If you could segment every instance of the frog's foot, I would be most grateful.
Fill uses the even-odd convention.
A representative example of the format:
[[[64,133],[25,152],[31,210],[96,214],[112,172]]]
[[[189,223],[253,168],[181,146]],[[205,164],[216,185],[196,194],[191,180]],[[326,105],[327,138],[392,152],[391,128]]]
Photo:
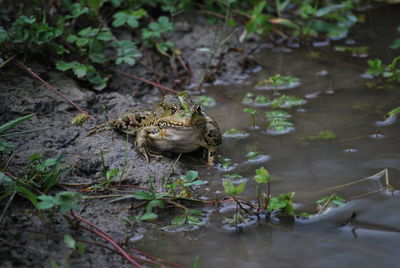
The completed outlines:
[[[151,152],[148,147],[147,132],[148,128],[146,127],[143,128],[139,129],[137,133],[136,132],[135,143],[135,147],[138,152],[142,155],[143,155],[147,162],[149,163],[150,159],[150,156],[152,156],[155,154]]]
[[[89,131],[85,136],[89,136],[94,134],[97,133],[107,130],[111,130],[114,128],[110,125],[110,121],[109,121],[105,123],[103,123],[103,124],[92,127]]]
[[[207,165],[210,166],[214,166],[217,160],[218,155],[217,152],[216,146],[209,146],[207,149],[208,154],[207,157]]]

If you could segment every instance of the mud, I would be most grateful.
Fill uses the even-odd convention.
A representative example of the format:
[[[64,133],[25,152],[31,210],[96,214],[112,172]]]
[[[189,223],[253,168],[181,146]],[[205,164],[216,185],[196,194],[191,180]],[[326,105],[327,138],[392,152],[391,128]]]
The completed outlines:
[[[154,178],[156,188],[160,188],[163,180],[170,171],[177,155],[152,160],[149,164],[134,150],[131,140],[127,142],[125,136],[108,130],[88,137],[84,136],[92,126],[102,123],[108,118],[114,118],[130,110],[149,109],[162,97],[158,89],[138,81],[114,74],[109,87],[101,93],[93,91],[64,74],[30,61],[26,64],[83,109],[89,112],[94,118],[82,127],[68,126],[71,119],[79,112],[53,92],[23,71],[10,64],[1,70],[0,77],[0,124],[30,113],[37,113],[33,118],[17,127],[12,131],[21,131],[42,128],[51,128],[33,133],[7,137],[7,141],[15,145],[15,156],[9,169],[16,170],[26,164],[27,157],[37,152],[46,158],[55,157],[62,152],[66,153],[65,163],[73,167],[73,171],[62,177],[61,183],[88,183],[98,180],[101,175],[100,151],[104,154],[105,163],[111,168],[123,168],[125,162],[129,171],[123,183],[140,186],[147,186],[149,177]],[[86,245],[85,255],[72,254],[63,241],[63,234],[71,234],[73,238],[106,243],[85,230],[73,230],[67,222],[58,216],[50,220],[47,213],[39,215],[26,200],[17,196],[12,203],[5,219],[5,226],[1,231],[0,260],[0,267],[49,267],[52,260],[61,265],[66,259],[72,267],[127,267],[131,265],[121,257],[107,249],[91,245]],[[129,210],[130,201],[111,203],[104,199],[91,199],[82,203],[80,210],[81,215],[93,222],[119,242],[128,241],[130,236],[139,237],[153,224],[135,226],[135,230],[128,230],[120,221],[139,212]],[[176,36],[177,43],[181,50],[193,73],[192,84],[198,83],[209,57],[197,49],[213,46],[216,32],[222,30],[208,24],[188,22],[184,20],[179,21]],[[215,64],[219,61],[221,53],[227,52],[229,48],[246,47],[245,52],[230,52],[225,55],[218,73],[217,81],[228,82],[240,81],[245,75],[240,64],[245,54],[253,50],[257,44],[253,42],[245,45],[238,43],[239,28],[215,58],[211,65]],[[141,65],[123,66],[119,69],[152,80],[152,73]],[[152,54],[153,60],[154,71],[169,73],[168,61]],[[176,166],[171,176],[181,174],[187,169],[184,164],[194,162],[196,157],[187,156]],[[61,190],[78,189],[64,186],[53,190],[48,194],[54,194]],[[29,230],[45,232],[46,234],[33,233]],[[204,166],[197,160],[196,165]],[[2,201],[3,208],[6,201]]]

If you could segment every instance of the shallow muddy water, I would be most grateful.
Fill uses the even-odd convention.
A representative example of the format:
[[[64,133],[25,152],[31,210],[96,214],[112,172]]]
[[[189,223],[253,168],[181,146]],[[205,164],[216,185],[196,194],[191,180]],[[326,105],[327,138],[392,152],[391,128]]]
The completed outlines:
[[[270,49],[261,50],[256,57],[262,68],[259,72],[249,74],[242,84],[222,85],[209,87],[207,92],[217,100],[217,105],[206,110],[218,121],[223,132],[231,128],[242,129],[250,134],[246,139],[224,138],[219,152],[236,164],[232,170],[212,169],[200,171],[208,181],[206,196],[212,197],[222,192],[222,175],[237,173],[249,179],[244,195],[254,199],[255,183],[252,179],[256,169],[263,166],[272,174],[272,195],[276,196],[281,193],[296,192],[295,201],[298,211],[312,212],[315,208],[314,201],[332,192],[318,193],[319,191],[365,178],[387,169],[390,182],[394,187],[399,187],[400,163],[400,120],[388,125],[381,125],[386,113],[400,104],[399,91],[369,89],[365,84],[368,80],[360,76],[367,67],[365,59],[354,59],[349,55],[334,51],[332,47],[320,48],[298,49],[290,53],[275,52]],[[145,240],[139,242],[141,248],[155,255],[167,258],[190,267],[197,255],[200,259],[201,267],[388,267],[397,267],[400,235],[400,220],[398,216],[400,196],[398,192],[381,191],[385,175],[381,173],[373,178],[336,191],[350,201],[342,208],[333,209],[323,215],[306,220],[297,218],[294,223],[267,223],[262,221],[256,222],[240,233],[228,231],[221,227],[221,214],[213,207],[206,208],[208,219],[205,225],[195,230],[174,232],[152,231]],[[272,99],[284,94],[304,99],[307,103],[284,110],[292,116],[288,120],[294,124],[294,130],[285,135],[271,135],[266,131],[268,122],[264,115],[271,107],[257,107],[258,115],[256,119],[257,129],[253,131],[250,115],[242,111],[249,105],[242,104],[242,100],[248,92]],[[388,9],[378,10],[380,20],[371,22],[374,30],[361,29],[355,46],[371,45],[373,57],[391,58],[396,53],[387,48],[391,41],[373,42],[375,35],[384,31],[389,35],[400,22],[387,15]],[[284,75],[293,75],[301,79],[300,86],[285,90],[255,90],[255,83],[278,73]],[[336,133],[336,138],[330,140],[306,139],[325,129]],[[248,163],[246,153],[251,150],[258,151],[266,156],[263,162]],[[341,227],[354,212],[358,213],[352,225]],[[316,59],[309,56],[311,51],[318,51],[322,57]],[[359,196],[376,190],[380,192],[363,197]]]

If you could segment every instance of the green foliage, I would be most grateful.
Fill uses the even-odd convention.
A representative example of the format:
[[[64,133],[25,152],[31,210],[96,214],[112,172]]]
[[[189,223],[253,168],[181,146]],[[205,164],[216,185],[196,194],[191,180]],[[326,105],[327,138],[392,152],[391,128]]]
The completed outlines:
[[[277,110],[271,110],[273,111],[269,111],[265,112],[265,116],[269,119],[282,118],[282,119],[291,117],[290,114],[285,111]]]
[[[112,25],[114,27],[119,27],[125,25],[125,24],[133,28],[138,28],[139,26],[139,19],[147,16],[147,12],[143,9],[139,9],[134,11],[131,10],[127,10],[116,12],[113,16],[114,19]]]
[[[204,214],[202,211],[195,209],[185,209],[183,215],[176,216],[171,222],[171,226],[193,225],[198,225],[202,223],[202,219],[200,217],[204,216]],[[167,226],[163,228],[170,227],[168,226]]]
[[[399,56],[392,59],[391,63],[387,65],[383,64],[381,60],[380,59],[368,60],[368,63],[369,67],[366,71],[365,74],[370,75],[374,77],[379,79],[381,81],[387,83],[398,84],[400,81],[400,68],[398,68],[398,64],[400,61],[400,56]]]
[[[28,120],[34,116],[36,114],[32,113],[34,114],[28,114],[30,115],[23,116],[14,120],[8,122],[0,126],[0,134],[6,132],[6,131],[15,127],[25,121]]]
[[[149,23],[148,28],[144,28],[142,31],[142,38],[145,42],[146,44],[150,44],[153,42],[158,43],[160,38],[162,37],[162,35],[171,33],[173,29],[173,26],[169,20],[168,17],[164,16],[160,16],[157,21],[156,21]]]
[[[30,115],[23,116],[14,120],[8,122],[0,126],[0,136],[9,130],[16,127],[16,126],[33,117],[36,114],[28,114]],[[7,155],[11,155],[13,151],[11,150],[15,147],[10,143],[0,139],[0,157],[2,154]]]
[[[290,37],[297,36],[309,38],[310,36],[321,37],[327,36],[337,38],[345,36],[350,28],[357,20],[352,11],[356,8],[356,4],[349,0],[339,2],[310,0],[306,1],[275,1],[275,5],[262,1],[238,1],[234,0],[224,1],[209,0],[197,2],[190,0],[157,0],[152,2],[124,0],[75,0],[73,1],[49,1],[45,3],[33,1],[28,9],[19,9],[19,5],[11,6],[10,10],[6,8],[0,9],[2,24],[0,28],[0,50],[5,57],[21,53],[45,54],[55,62],[77,62],[81,65],[68,68],[58,68],[66,71],[71,70],[80,79],[90,82],[96,89],[101,90],[107,85],[108,77],[106,68],[113,65],[126,64],[136,64],[136,58],[141,56],[141,51],[136,47],[155,49],[163,55],[170,57],[176,53],[175,45],[171,37],[174,31],[174,16],[184,11],[191,12],[198,9],[226,17],[225,25],[236,26],[236,16],[231,11],[239,9],[245,19],[246,34],[256,34],[265,37],[279,27],[279,31]],[[117,40],[122,29],[134,38],[130,40]],[[397,39],[391,47],[398,47]],[[215,22],[215,16],[210,19]]]
[[[334,195],[322,197],[322,198],[316,201],[316,204],[325,206],[326,207],[341,207],[345,205],[346,201],[345,199],[335,194]]]
[[[256,175],[254,177],[255,181],[259,184],[263,183],[267,183],[270,182],[271,178],[271,177],[268,171],[263,167],[260,168],[256,170]]]
[[[396,39],[395,39],[391,45],[390,48],[395,49],[396,49],[400,48],[400,38]],[[0,41],[1,43],[1,39]]]
[[[258,114],[256,110],[251,108],[246,108],[242,110],[247,113],[248,113],[252,116],[257,116]]]
[[[76,242],[74,238],[70,235],[69,234],[65,234],[64,237],[64,242],[68,248],[72,249],[73,250],[78,252],[81,256],[84,254],[85,250],[85,245],[81,242]]]
[[[274,108],[284,108],[289,109],[293,107],[294,106],[298,106],[302,105],[307,102],[306,101],[300,98],[283,94],[277,98],[274,99],[271,103],[271,107]]]
[[[256,121],[255,118],[258,114],[256,110],[251,108],[244,108],[243,111],[250,114],[251,116],[251,118],[253,127],[254,129],[256,125]]]
[[[400,106],[398,107],[394,109],[393,109],[386,114],[389,116],[396,116],[400,115]]]
[[[70,210],[75,210],[78,206],[81,199],[83,198],[81,194],[77,192],[60,192],[55,195],[56,196],[43,195],[36,197],[41,201],[38,205],[38,209],[43,210],[54,208],[59,208],[60,213],[63,215],[67,214]]]
[[[182,180],[183,186],[188,187],[194,186],[198,186],[202,185],[206,183],[205,181],[199,180],[198,176],[198,172],[194,170],[189,170],[185,175],[181,175],[180,178]]]
[[[220,165],[223,170],[227,170],[233,167],[235,165],[231,162],[233,161],[229,158],[226,157],[222,158]]]
[[[246,183],[246,181],[245,181],[241,183],[236,186],[234,185],[230,179],[226,179],[228,180],[224,180],[223,183],[224,190],[226,194],[233,196],[241,194],[245,189]]]
[[[292,215],[291,216],[295,215],[295,211],[293,205],[293,198],[295,193],[293,191],[292,193],[282,194],[281,193],[278,197],[274,197],[270,198],[268,207],[268,211],[272,212],[273,211],[283,212],[288,215]]]
[[[117,49],[117,55],[115,61],[116,65],[117,64],[125,63],[129,65],[134,65],[136,62],[136,58],[138,58],[142,56],[142,55],[133,42],[126,40],[122,40],[124,41],[119,41],[115,42],[115,45]]]
[[[56,158],[51,158],[45,159],[40,156],[40,154],[33,154],[28,159],[28,164],[24,167],[23,172],[20,177],[11,177],[0,171],[0,199],[10,196],[13,192],[17,192],[22,196],[27,199],[38,209],[37,195],[33,192],[40,190],[45,193],[55,186],[58,182],[62,175],[69,171],[71,168],[61,163],[65,154],[61,154]]]
[[[254,159],[261,154],[259,153],[261,152],[255,151],[249,151],[246,155],[246,157],[250,160]]]
[[[246,30],[248,34],[256,33],[262,36],[266,35],[272,28],[272,24],[270,23],[270,19],[273,17],[264,13],[265,8],[267,3],[264,1],[259,1],[254,7],[251,13],[251,18],[249,22],[248,22],[246,26]]]

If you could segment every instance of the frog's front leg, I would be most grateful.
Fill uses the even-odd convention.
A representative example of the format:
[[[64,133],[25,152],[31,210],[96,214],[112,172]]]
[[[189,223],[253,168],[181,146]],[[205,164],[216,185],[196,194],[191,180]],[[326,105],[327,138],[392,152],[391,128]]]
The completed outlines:
[[[149,140],[148,139],[150,134],[158,133],[160,131],[156,128],[158,127],[150,126],[144,126],[146,127],[142,127],[136,132],[135,141],[135,147],[140,154],[144,156],[147,162],[149,162],[150,158],[150,156],[160,156],[151,152],[149,148],[150,144]]]
[[[209,145],[206,147],[207,151],[207,165],[210,166],[214,166],[217,160],[217,156],[218,156],[217,152],[217,148],[216,145]]]

